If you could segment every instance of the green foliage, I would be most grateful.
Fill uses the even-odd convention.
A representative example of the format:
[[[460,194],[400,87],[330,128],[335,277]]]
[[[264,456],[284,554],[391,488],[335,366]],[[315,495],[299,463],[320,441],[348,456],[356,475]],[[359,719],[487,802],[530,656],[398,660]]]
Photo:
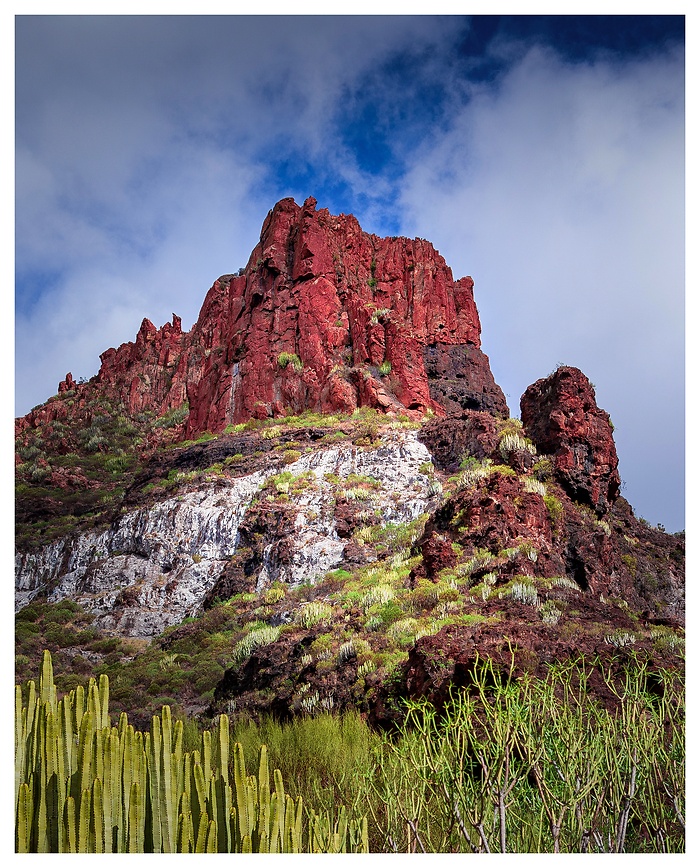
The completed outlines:
[[[237,643],[233,650],[232,661],[233,665],[241,665],[250,655],[254,650],[260,647],[271,644],[279,638],[280,630],[280,626],[274,627],[266,625],[262,625],[256,629],[252,630],[242,639]]]
[[[551,494],[546,494],[543,499],[553,525],[556,528],[563,514],[564,508],[562,503],[558,498]]]
[[[372,749],[382,741],[369,728],[356,711],[337,716],[325,713],[297,718],[283,724],[270,717],[263,717],[259,723],[251,721],[234,723],[230,737],[242,745],[247,766],[253,764],[263,743],[267,746],[270,764],[280,769],[292,797],[302,797],[306,804],[312,804],[318,809],[329,810],[339,803],[346,803],[355,811],[361,804],[364,774],[372,767]]]
[[[537,606],[538,600],[538,596],[537,589],[534,584],[517,582],[512,585],[510,589],[510,594],[513,599],[526,605]]]
[[[535,462],[532,467],[532,473],[535,478],[545,483],[551,480],[553,473],[553,466],[551,460],[547,458],[542,458]]]
[[[342,569],[336,569],[326,574],[328,579],[340,581],[344,582],[352,578],[352,574],[346,570]]]
[[[460,466],[462,472],[455,477],[452,477],[450,481],[454,483],[457,491],[466,488],[475,486],[483,479],[488,477],[492,471],[492,463],[491,459],[486,459],[479,461],[472,456],[468,455],[462,459]]]
[[[194,724],[175,719],[167,707],[149,721],[147,733],[135,731],[124,714],[114,728],[107,714],[111,686],[105,678],[58,700],[48,657],[43,657],[40,680],[17,692],[16,732],[15,835],[18,852],[196,852],[273,851],[305,850],[358,849],[380,852],[681,852],[685,847],[684,694],[679,678],[632,662],[622,673],[597,666],[596,681],[603,681],[618,707],[610,712],[597,703],[590,689],[590,665],[558,664],[542,681],[521,675],[511,680],[487,662],[478,661],[468,673],[469,691],[455,688],[439,711],[425,701],[409,703],[397,733],[374,734],[356,712],[334,717],[321,709],[333,699],[301,684],[297,692],[315,712],[282,724],[270,719],[234,723],[230,736],[227,717],[219,716],[212,731],[200,732]],[[358,681],[395,670],[406,652],[394,650],[367,656],[358,668]],[[271,800],[281,793],[288,838],[276,833]],[[362,642],[351,641],[338,648],[339,665],[358,659]],[[394,623],[393,632],[409,635],[418,625],[408,618]],[[368,814],[368,824],[348,822],[359,812]],[[269,766],[279,768],[270,781]],[[323,647],[334,647],[331,634]]]
[[[169,429],[180,425],[189,416],[189,405],[186,401],[181,406],[170,409],[162,416],[157,419],[153,424],[153,428],[162,428]]]
[[[168,705],[150,721],[150,732],[136,732],[123,713],[116,728],[111,726],[109,715],[109,679],[91,680],[86,691],[80,686],[59,701],[53,679],[51,656],[44,652],[39,688],[30,680],[24,692],[17,686],[15,706],[15,840],[17,852],[109,853],[278,852],[368,852],[367,820],[352,821],[343,807],[319,812],[310,810],[305,818],[302,797],[295,799],[285,793],[281,771],[275,769],[271,788],[267,747],[259,746],[256,776],[247,775],[243,745],[230,743],[228,717],[220,715],[213,730],[202,732],[197,751],[184,752],[184,723],[173,719]]]
[[[359,543],[372,545],[379,552],[383,554],[395,554],[410,549],[423,532],[427,518],[426,513],[411,522],[403,524],[395,524],[390,522],[384,525],[367,526],[357,531],[354,536]]]
[[[470,692],[456,689],[440,712],[425,701],[409,703],[409,713],[397,737],[386,738],[376,753],[376,770],[367,776],[371,795],[367,800],[373,834],[381,833],[381,849],[392,852],[681,852],[685,849],[683,688],[669,675],[661,673],[662,694],[646,692],[649,673],[641,666],[628,669],[620,686],[605,669],[600,673],[620,704],[620,711],[610,714],[589,695],[587,667],[567,663],[553,668],[546,679],[503,680],[489,662],[477,662],[470,674]]]
[[[636,575],[637,567],[637,560],[635,556],[630,554],[621,554],[621,559],[629,571],[633,576]]]
[[[333,615],[333,607],[325,602],[319,601],[312,601],[303,606],[294,613],[294,621],[307,629],[320,623],[329,623]]]
[[[526,476],[523,480],[523,487],[525,491],[532,493],[538,494],[543,497],[546,495],[547,491],[545,483],[533,476]]]
[[[516,471],[511,467],[507,465],[494,465],[490,468],[490,472],[499,474],[503,476],[516,477],[517,475]]]
[[[291,365],[296,372],[303,370],[303,364],[299,356],[293,353],[282,352],[279,355],[277,360],[280,367],[284,369]]]

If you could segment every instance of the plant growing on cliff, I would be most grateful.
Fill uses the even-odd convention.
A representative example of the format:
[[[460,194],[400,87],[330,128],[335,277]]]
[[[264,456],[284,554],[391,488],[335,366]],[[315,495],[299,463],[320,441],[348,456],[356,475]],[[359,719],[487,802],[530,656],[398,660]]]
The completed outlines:
[[[543,499],[548,511],[550,518],[555,529],[557,529],[564,510],[562,502],[556,497],[550,494],[545,494]]]
[[[153,428],[163,428],[167,429],[175,427],[181,424],[187,417],[189,413],[189,403],[185,401],[182,405],[170,409],[162,416],[157,419],[153,424]]]
[[[493,462],[487,458],[480,462],[472,456],[466,456],[463,460],[460,466],[464,470],[455,478],[456,486],[456,492],[475,485],[481,480],[489,476],[492,471]]]
[[[278,365],[284,369],[291,365],[294,370],[298,372],[303,370],[303,364],[299,356],[294,353],[281,352],[278,356]]]
[[[546,495],[547,491],[546,485],[537,478],[528,476],[523,481],[523,486],[525,491],[538,494],[543,497]]]
[[[266,625],[262,625],[252,630],[242,639],[238,642],[234,648],[231,660],[232,664],[238,666],[246,660],[255,649],[271,644],[276,641],[279,637],[281,629],[279,626],[274,627]]]
[[[295,622],[308,629],[320,623],[329,623],[333,615],[333,607],[322,601],[313,601],[304,605],[294,613],[294,618]]]

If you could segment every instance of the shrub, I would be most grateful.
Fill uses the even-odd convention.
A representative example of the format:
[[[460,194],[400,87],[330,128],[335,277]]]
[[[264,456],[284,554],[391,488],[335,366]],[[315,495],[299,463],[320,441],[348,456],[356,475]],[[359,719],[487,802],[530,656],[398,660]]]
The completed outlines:
[[[283,352],[279,354],[277,361],[280,367],[284,369],[291,365],[295,371],[301,371],[303,368],[303,364],[298,355],[291,353]]]
[[[560,500],[553,495],[549,494],[545,494],[543,498],[553,525],[556,527],[563,513],[564,507]]]
[[[275,627],[264,625],[258,628],[253,630],[237,643],[233,650],[232,661],[233,665],[239,665],[245,661],[256,648],[271,644],[276,641],[280,634],[281,628],[278,626]]]
[[[383,604],[394,598],[395,592],[391,586],[384,584],[379,584],[368,590],[362,599],[361,605],[365,612],[375,604]]]
[[[537,588],[533,584],[518,583],[514,583],[511,589],[511,594],[512,598],[526,605],[537,606],[538,600]]]
[[[622,648],[636,643],[637,639],[635,634],[623,629],[618,629],[604,637],[605,643],[617,648]]]
[[[319,601],[313,601],[299,608],[294,614],[294,621],[307,629],[319,623],[329,623],[333,615],[333,607],[325,602]]]
[[[536,449],[530,440],[524,436],[518,428],[510,427],[504,428],[499,441],[499,450],[504,460],[507,460],[510,454],[516,452],[526,452],[532,455],[536,454]],[[518,420],[508,420],[511,422]]]
[[[544,624],[551,625],[557,624],[561,617],[562,613],[554,601],[549,600],[539,605],[538,607],[540,616]]]
[[[459,490],[476,485],[480,480],[490,475],[492,471],[492,460],[486,459],[481,463],[471,456],[467,456],[462,462],[460,466],[464,468],[462,473],[456,478],[456,489]]]
[[[543,458],[534,463],[532,467],[532,472],[535,477],[541,481],[546,483],[551,479],[553,472],[553,468],[551,460],[546,458]]]
[[[154,422],[154,428],[163,428],[167,429],[175,427],[183,422],[187,417],[189,413],[189,404],[186,402],[180,406],[169,410]]]
[[[629,571],[633,576],[636,575],[637,567],[637,560],[634,555],[628,554],[621,555],[621,559]]]
[[[129,468],[132,463],[133,459],[125,455],[116,455],[109,458],[105,461],[105,470],[111,473],[118,474],[123,472]]]
[[[545,496],[547,492],[546,485],[538,479],[534,477],[525,477],[523,484],[525,491],[538,494],[543,497]]]
[[[273,604],[279,601],[285,597],[285,591],[282,587],[274,586],[265,590],[263,597],[265,603],[269,604]]]

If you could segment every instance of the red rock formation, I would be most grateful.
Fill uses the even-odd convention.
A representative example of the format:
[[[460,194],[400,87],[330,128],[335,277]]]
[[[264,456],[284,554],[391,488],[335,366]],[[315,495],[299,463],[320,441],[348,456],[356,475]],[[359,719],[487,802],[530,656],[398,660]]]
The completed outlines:
[[[192,339],[209,354],[200,379],[192,377],[188,386],[190,413],[189,431],[220,430],[223,425],[256,416],[277,416],[310,408],[324,412],[351,411],[358,406],[372,406],[385,411],[428,410],[444,415],[440,392],[431,388],[425,362],[428,352],[440,357],[450,348],[476,359],[474,375],[466,380],[463,391],[477,407],[507,414],[504,397],[493,381],[486,358],[480,350],[480,326],[469,277],[455,283],[442,257],[426,241],[382,238],[364,233],[353,216],[332,216],[309,198],[300,209],[291,198],[279,202],[268,216],[243,276],[219,279],[208,293]]]
[[[187,335],[182,332],[180,318],[174,314],[172,324],[168,323],[158,329],[147,319],[143,320],[135,341],[123,344],[117,349],[110,348],[100,355],[102,364],[97,379],[101,392],[108,394],[117,393],[131,415],[151,409],[159,415],[169,408],[181,405],[186,398],[185,385],[186,365],[179,365],[187,342]]]
[[[131,415],[151,409],[158,416],[189,401],[188,437],[255,417],[280,416],[309,409],[325,412],[347,412],[363,405],[389,412],[433,411],[440,417],[448,410],[475,409],[508,416],[504,395],[493,379],[487,358],[480,349],[480,324],[469,276],[455,282],[449,267],[425,239],[383,238],[363,232],[353,215],[333,216],[310,198],[300,208],[291,198],[280,201],[268,215],[244,273],[219,277],[207,294],[198,319],[190,333],[182,332],[178,316],[158,330],[145,318],[135,340],[103,352],[99,374],[92,381],[102,395],[122,404]],[[48,403],[18,423],[19,428],[51,421],[66,411]],[[81,389],[68,374],[59,391],[77,390],[79,406]]]
[[[620,482],[616,449],[609,415],[597,407],[593,386],[581,371],[572,367],[561,367],[548,377],[537,381],[526,390],[521,399],[521,417],[525,431],[540,452],[553,458],[556,477],[573,499],[590,505],[601,515],[607,512],[619,494]]]

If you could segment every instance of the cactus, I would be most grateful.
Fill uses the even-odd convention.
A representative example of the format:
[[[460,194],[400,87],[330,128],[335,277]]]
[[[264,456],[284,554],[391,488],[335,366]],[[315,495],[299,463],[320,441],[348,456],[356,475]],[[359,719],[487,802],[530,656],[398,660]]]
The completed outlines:
[[[44,652],[38,692],[34,681],[27,683],[26,700],[18,686],[15,697],[15,846],[17,852],[124,853],[302,852],[305,839],[310,852],[368,852],[366,818],[358,824],[349,821],[343,808],[335,821],[327,814],[311,815],[305,825],[303,803],[285,794],[281,772],[275,768],[271,787],[266,747],[261,746],[257,775],[247,776],[241,744],[230,745],[228,716],[220,715],[214,732],[203,732],[200,752],[183,753],[183,727],[180,721],[173,723],[169,706],[152,718],[150,733],[136,732],[123,713],[116,727],[111,727],[108,708],[109,682],[105,675],[57,700],[50,654]],[[229,760],[233,764],[233,780],[229,779]]]
[[[21,853],[26,853],[30,852],[31,821],[32,815],[32,800],[30,788],[26,783],[20,783],[18,790],[17,816],[16,831],[16,852]]]

